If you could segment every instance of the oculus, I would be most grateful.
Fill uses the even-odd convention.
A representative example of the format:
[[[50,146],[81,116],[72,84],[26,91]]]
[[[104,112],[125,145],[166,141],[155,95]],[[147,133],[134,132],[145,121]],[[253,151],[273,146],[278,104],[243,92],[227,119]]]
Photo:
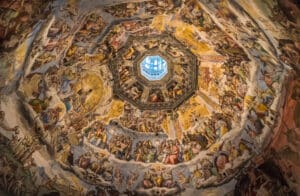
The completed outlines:
[[[168,67],[167,63],[163,58],[158,55],[153,55],[155,56],[146,56],[142,61],[140,64],[140,66],[141,74],[146,78],[151,81],[160,80],[168,73]]]

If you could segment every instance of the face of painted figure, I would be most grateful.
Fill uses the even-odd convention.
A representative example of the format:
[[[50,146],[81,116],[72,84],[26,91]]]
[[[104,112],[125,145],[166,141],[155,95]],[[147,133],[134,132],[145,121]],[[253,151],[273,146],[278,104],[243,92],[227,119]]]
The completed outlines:
[[[0,121],[4,120],[5,116],[5,115],[4,111],[0,111]]]
[[[225,165],[228,161],[226,156],[224,155],[219,155],[217,158],[216,163],[217,167],[219,170],[223,170],[225,167]]]

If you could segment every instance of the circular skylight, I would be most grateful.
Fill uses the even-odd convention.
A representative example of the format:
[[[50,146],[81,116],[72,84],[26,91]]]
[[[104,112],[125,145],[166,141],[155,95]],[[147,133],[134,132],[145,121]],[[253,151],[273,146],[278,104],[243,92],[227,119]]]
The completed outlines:
[[[147,56],[143,59],[141,63],[140,62],[141,73],[144,77],[151,81],[161,80],[168,72],[167,62],[161,57],[159,55],[155,55],[153,56]]]

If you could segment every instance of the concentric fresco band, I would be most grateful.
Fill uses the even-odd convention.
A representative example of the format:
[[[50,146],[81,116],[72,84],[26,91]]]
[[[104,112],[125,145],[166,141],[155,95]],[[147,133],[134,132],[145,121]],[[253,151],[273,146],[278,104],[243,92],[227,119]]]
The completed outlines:
[[[300,191],[300,160],[299,155],[300,143],[300,4],[292,0],[267,0],[263,1],[223,0],[140,0],[89,1],[85,0],[14,1],[2,0],[0,6],[0,113],[0,195],[149,195],[297,195]]]
[[[125,46],[117,52],[116,58],[112,58],[110,65],[114,80],[114,87],[115,95],[129,102],[133,105],[143,110],[160,110],[173,109],[177,107],[192,95],[196,89],[197,85],[197,72],[198,68],[197,63],[197,57],[188,50],[179,42],[174,38],[167,34],[154,35],[150,35],[144,36],[130,36],[127,41]],[[165,63],[165,71],[161,72],[162,75],[152,80],[149,74],[145,76],[143,69],[143,64],[147,58],[156,56],[162,58]],[[157,46],[162,45],[167,48],[178,49],[183,55],[176,57],[172,50],[163,51],[165,49]],[[152,44],[156,44],[156,46],[151,46]]]

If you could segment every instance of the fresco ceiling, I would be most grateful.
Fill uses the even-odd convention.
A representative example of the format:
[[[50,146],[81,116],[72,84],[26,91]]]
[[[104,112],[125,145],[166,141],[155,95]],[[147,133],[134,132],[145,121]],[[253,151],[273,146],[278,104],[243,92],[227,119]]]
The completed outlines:
[[[0,91],[0,188],[0,194],[27,195],[231,195],[295,195],[300,192],[299,186],[300,158],[299,152],[300,102],[300,41],[300,11],[298,1],[288,0],[244,1],[182,0],[149,1],[119,0],[113,1],[79,0],[35,1],[4,1],[0,2],[1,17],[0,24]]]

